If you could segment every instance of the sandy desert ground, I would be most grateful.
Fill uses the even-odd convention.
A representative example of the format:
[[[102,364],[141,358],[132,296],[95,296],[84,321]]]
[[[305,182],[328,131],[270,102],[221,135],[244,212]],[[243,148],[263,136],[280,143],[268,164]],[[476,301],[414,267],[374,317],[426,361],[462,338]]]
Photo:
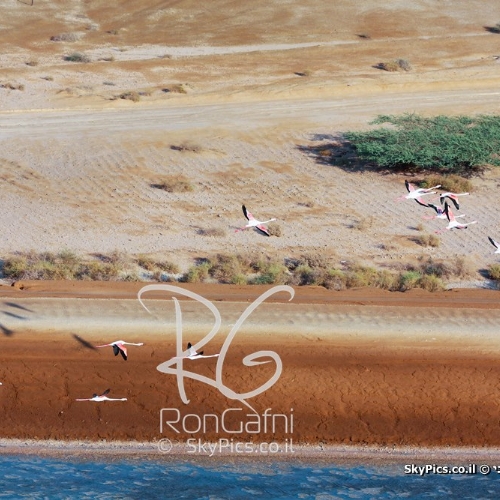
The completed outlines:
[[[428,234],[442,227],[441,221],[422,221],[423,210],[412,202],[392,203],[404,190],[404,177],[321,164],[310,150],[331,144],[344,130],[363,129],[380,113],[422,112],[426,115],[498,112],[499,36],[486,30],[500,20],[500,8],[496,2],[384,2],[335,2],[334,6],[315,1],[259,2],[250,9],[237,2],[217,2],[202,7],[186,2],[127,2],[119,7],[102,2],[35,2],[33,6],[11,0],[2,2],[1,57],[0,120],[0,176],[2,184],[1,252],[71,249],[82,254],[118,251],[149,254],[179,263],[184,270],[197,258],[220,252],[252,251],[275,256],[295,256],[318,250],[339,260],[355,260],[383,267],[429,255],[436,259],[468,255],[480,271],[495,261],[487,236],[495,236],[500,220],[496,207],[498,173],[492,170],[473,180],[474,194],[462,203],[467,219],[480,221],[468,231],[441,235],[439,248],[422,247],[414,241],[420,222]],[[276,217],[283,236],[267,238],[251,231],[233,234],[245,222],[240,209],[243,202],[260,218]],[[195,189],[190,193],[170,193],[151,187],[169,176],[185,175]],[[380,61],[406,58],[414,67],[410,72],[388,73],[375,67]],[[147,93],[136,102],[111,98],[129,90]],[[63,57],[76,51],[89,56],[90,63],[67,62]],[[71,33],[77,41],[51,41],[51,37]],[[481,275],[472,276],[469,285],[488,285]],[[24,90],[9,89],[7,84],[24,85]],[[206,230],[216,230],[217,237],[200,234]],[[186,143],[194,150],[179,150]]]
[[[423,248],[413,241],[421,222],[429,234],[443,225],[436,221],[422,221],[423,211],[414,202],[393,203],[404,191],[404,175],[383,175],[369,169],[339,168],[319,162],[312,150],[331,146],[345,130],[366,129],[378,114],[417,112],[425,115],[498,113],[500,36],[487,30],[500,20],[500,5],[495,1],[402,1],[324,2],[303,0],[272,2],[212,2],[208,5],[187,1],[55,2],[0,0],[0,178],[2,182],[1,257],[19,251],[72,250],[85,255],[117,250],[166,258],[186,268],[196,259],[218,253],[257,252],[272,256],[298,256],[309,251],[383,267],[429,255],[438,260],[467,255],[478,271],[497,261],[486,236],[499,237],[498,172],[492,169],[472,180],[475,192],[462,203],[468,220],[480,221],[466,232],[442,234],[438,248]],[[269,303],[245,326],[223,368],[235,391],[245,391],[267,380],[274,370],[272,364],[241,370],[243,356],[261,349],[279,352],[284,368],[278,383],[255,400],[259,410],[271,409],[295,414],[294,438],[298,443],[404,445],[498,446],[498,304],[495,290],[456,290],[460,286],[489,286],[478,272],[468,283],[453,283],[454,290],[438,295],[415,291],[403,294],[356,290],[341,293],[312,288],[297,289],[293,304]],[[133,299],[139,284],[20,283],[1,287],[0,390],[1,437],[76,439],[159,439],[159,408],[181,406],[174,378],[155,370],[174,350],[174,341],[164,336],[174,323],[160,307],[149,317]],[[230,326],[262,289],[201,285],[193,289],[215,301],[225,316],[224,328],[209,348],[218,351]],[[193,397],[189,412],[220,411],[230,403],[213,388],[188,380],[185,387]],[[241,206],[244,202],[259,218],[277,217],[283,236],[267,238],[252,231],[233,233],[243,222]],[[128,362],[89,346],[116,338],[147,342],[142,348],[131,349]],[[112,386],[112,395],[129,398],[126,412],[116,406],[73,401]],[[191,193],[169,193],[151,187],[168,176],[184,175],[195,187]],[[205,335],[206,320],[194,306],[189,310],[187,336]],[[376,68],[377,63],[398,58],[409,60],[412,71],[389,73]],[[195,367],[205,376],[214,377],[215,361],[207,359]],[[76,63],[63,60],[74,51],[87,55],[91,62]],[[133,90],[141,94],[139,103],[115,97]],[[220,236],[203,236],[202,229],[217,229]],[[370,216],[375,218],[361,231],[356,227]],[[61,33],[73,41],[50,41]],[[287,438],[278,431],[272,438]]]

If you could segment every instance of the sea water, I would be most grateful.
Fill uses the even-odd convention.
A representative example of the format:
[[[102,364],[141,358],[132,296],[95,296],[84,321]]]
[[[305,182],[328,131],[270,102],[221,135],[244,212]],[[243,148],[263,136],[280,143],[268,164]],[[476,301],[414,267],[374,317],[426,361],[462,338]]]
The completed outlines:
[[[139,459],[101,459],[97,460],[81,459],[44,458],[24,456],[0,456],[0,498],[26,498],[75,499],[88,498],[111,499],[245,499],[249,498],[276,499],[376,499],[431,498],[489,499],[500,497],[500,478],[495,474],[486,475],[436,475],[414,476],[404,475],[404,464],[378,465],[340,465],[299,461],[295,462],[234,460],[207,462],[181,460],[158,461]]]

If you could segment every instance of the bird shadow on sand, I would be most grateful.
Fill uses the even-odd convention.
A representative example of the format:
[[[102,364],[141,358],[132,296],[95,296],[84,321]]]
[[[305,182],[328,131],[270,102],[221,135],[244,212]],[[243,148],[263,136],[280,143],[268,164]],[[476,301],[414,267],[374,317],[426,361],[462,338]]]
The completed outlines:
[[[11,329],[0,323],[0,331],[6,336],[11,336],[14,334],[14,330]]]
[[[97,349],[94,345],[82,338],[76,334],[72,334],[72,337],[81,344],[85,348],[97,351]]]
[[[7,311],[1,311],[1,313],[12,318],[22,320],[28,320],[29,318]]]
[[[358,172],[371,171],[383,174],[395,173],[393,170],[384,169],[375,164],[370,163],[360,159],[357,155],[355,147],[341,135],[321,134],[312,134],[310,141],[319,143],[321,144],[299,144],[296,146],[298,150],[307,156],[314,159],[318,164],[333,167],[338,167],[345,171],[354,173]]]
[[[4,305],[10,307],[15,308],[28,312],[34,312],[34,311],[24,306],[22,306],[13,302],[4,302]]]

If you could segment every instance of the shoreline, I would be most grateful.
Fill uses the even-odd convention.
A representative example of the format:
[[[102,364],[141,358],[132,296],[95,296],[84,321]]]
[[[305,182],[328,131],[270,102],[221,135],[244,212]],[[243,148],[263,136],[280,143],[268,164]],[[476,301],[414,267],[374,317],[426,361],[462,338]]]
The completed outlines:
[[[358,463],[382,465],[396,463],[432,463],[437,461],[451,463],[465,463],[471,461],[498,461],[500,457],[500,447],[452,447],[444,446],[434,447],[402,446],[301,444],[293,445],[293,452],[259,453],[240,453],[235,451],[225,450],[213,454],[191,453],[182,443],[174,442],[170,452],[159,451],[159,442],[123,441],[102,441],[72,440],[68,441],[54,440],[28,440],[8,438],[0,438],[0,455],[31,455],[51,457],[69,456],[77,458],[143,458],[161,461],[170,461],[191,459],[195,461],[209,460],[215,461],[227,458],[239,458],[246,460],[310,461],[326,461],[338,464],[349,464]],[[206,441],[212,445],[216,442]]]

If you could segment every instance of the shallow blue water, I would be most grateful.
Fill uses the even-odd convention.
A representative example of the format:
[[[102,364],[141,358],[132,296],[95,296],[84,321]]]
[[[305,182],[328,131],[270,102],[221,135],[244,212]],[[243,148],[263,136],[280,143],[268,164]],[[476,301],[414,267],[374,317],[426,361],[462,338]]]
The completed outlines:
[[[248,498],[279,499],[387,499],[412,498],[442,498],[481,499],[500,498],[500,476],[492,474],[486,476],[444,475],[408,476],[404,474],[403,464],[379,466],[350,466],[328,465],[311,462],[264,462],[233,460],[201,463],[187,460],[154,461],[139,459],[122,459],[93,461],[55,458],[40,458],[29,456],[0,456],[0,498],[30,498],[70,499],[74,498],[127,499],[151,498],[194,499],[244,499]]]

